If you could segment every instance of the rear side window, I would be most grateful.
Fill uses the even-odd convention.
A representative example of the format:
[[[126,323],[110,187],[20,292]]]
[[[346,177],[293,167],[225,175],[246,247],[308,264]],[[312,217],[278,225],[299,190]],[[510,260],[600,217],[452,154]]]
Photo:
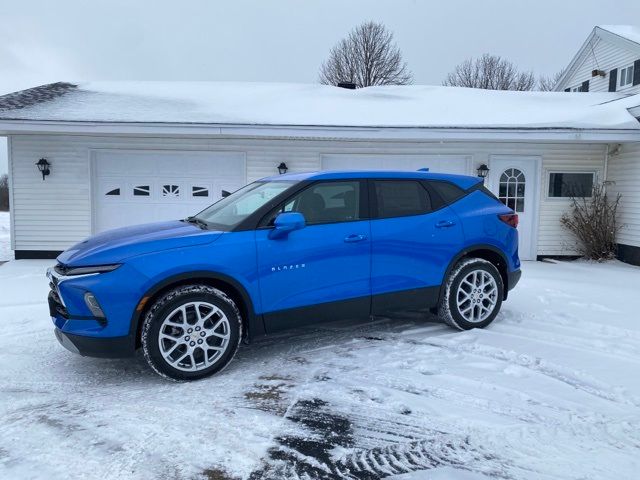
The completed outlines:
[[[465,191],[452,183],[443,181],[429,181],[429,184],[443,200],[445,204],[450,204],[465,196]]]
[[[380,180],[374,182],[375,198],[376,201],[378,218],[388,218],[423,214],[432,211],[430,195],[420,182],[416,181],[392,180]]]

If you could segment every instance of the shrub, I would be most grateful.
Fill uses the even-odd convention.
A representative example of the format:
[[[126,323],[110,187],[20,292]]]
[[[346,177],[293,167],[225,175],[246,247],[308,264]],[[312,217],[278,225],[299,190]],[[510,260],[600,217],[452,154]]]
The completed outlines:
[[[613,201],[609,200],[604,185],[594,185],[591,198],[583,197],[572,197],[571,209],[561,217],[561,224],[575,236],[578,242],[578,250],[585,258],[600,261],[614,258],[616,251],[616,237],[620,227],[616,219],[617,208],[621,197],[619,193]]]

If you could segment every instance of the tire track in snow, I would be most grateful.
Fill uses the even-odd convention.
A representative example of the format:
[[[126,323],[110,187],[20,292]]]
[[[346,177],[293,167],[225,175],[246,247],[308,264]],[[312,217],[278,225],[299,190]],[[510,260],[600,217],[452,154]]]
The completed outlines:
[[[288,419],[303,426],[307,431],[307,435],[281,436],[276,438],[276,445],[270,449],[261,467],[249,476],[249,480],[264,480],[277,478],[331,480],[336,479],[369,480],[380,479],[399,474],[432,469],[438,467],[447,466],[462,470],[482,472],[496,478],[506,479],[511,478],[507,462],[475,445],[467,437],[439,432],[431,432],[431,437],[371,448],[355,447],[353,418],[334,412],[326,401],[316,398],[309,400],[298,400],[288,413]],[[401,430],[404,426],[399,424],[397,430]]]
[[[590,377],[586,374],[571,370],[538,357],[480,344],[475,342],[469,343],[453,342],[440,338],[433,338],[422,342],[425,344],[447,349],[454,352],[470,354],[501,361],[512,365],[516,365],[549,377],[592,395],[609,401],[636,407],[640,407],[640,400],[632,396],[627,396],[614,392],[614,387]]]

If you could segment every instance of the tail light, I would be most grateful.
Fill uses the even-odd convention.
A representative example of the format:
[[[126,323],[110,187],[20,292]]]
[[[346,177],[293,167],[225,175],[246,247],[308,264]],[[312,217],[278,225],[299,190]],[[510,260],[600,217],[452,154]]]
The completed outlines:
[[[499,215],[499,219],[508,225],[514,228],[518,228],[519,219],[518,214],[513,213],[515,214],[509,214]]]

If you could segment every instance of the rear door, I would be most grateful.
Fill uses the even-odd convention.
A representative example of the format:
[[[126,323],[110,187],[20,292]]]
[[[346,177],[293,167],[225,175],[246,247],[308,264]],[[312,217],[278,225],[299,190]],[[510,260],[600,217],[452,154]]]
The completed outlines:
[[[396,310],[421,310],[435,305],[444,274],[451,260],[462,248],[464,238],[462,227],[456,214],[433,195],[420,180],[370,180],[370,196],[372,203],[371,235],[372,241],[372,310],[375,315]]]
[[[358,180],[316,182],[283,203],[278,209],[265,219],[267,224],[256,231],[256,238],[262,307],[267,332],[323,321],[350,318],[366,318],[369,314],[370,305],[371,239],[367,200],[367,182]],[[269,237],[271,219],[281,211],[303,213],[307,223],[301,230],[293,231],[286,238],[273,239]]]

